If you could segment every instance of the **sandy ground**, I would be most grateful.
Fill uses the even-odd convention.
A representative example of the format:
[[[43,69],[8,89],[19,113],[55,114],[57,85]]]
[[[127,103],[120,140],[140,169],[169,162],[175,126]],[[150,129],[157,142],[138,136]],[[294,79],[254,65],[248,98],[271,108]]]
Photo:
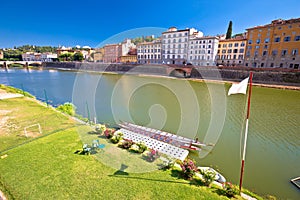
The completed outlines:
[[[18,97],[22,97],[24,95],[20,94],[8,93],[4,90],[0,89],[0,100],[3,99],[14,98]]]

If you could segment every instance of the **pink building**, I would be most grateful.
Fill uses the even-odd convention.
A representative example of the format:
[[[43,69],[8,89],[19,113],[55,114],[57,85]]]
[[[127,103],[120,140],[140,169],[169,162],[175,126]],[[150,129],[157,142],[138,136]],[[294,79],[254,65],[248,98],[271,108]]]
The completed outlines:
[[[122,54],[122,46],[119,44],[111,44],[109,45],[105,45],[104,48],[104,59],[103,59],[105,63],[116,63],[120,62],[120,58]]]

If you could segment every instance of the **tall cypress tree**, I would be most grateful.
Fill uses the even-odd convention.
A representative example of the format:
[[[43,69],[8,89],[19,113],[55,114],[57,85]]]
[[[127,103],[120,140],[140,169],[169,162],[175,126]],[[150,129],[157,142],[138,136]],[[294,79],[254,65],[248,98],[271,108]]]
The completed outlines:
[[[232,21],[230,21],[229,24],[226,35],[226,39],[230,39],[232,36]]]

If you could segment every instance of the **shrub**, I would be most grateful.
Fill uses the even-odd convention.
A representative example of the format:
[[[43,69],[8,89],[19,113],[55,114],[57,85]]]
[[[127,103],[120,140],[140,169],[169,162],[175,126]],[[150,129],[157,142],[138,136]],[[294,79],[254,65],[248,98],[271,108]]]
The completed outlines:
[[[163,160],[162,169],[169,169],[173,168],[173,167],[175,164],[176,160],[172,158],[168,157],[166,158],[164,157],[163,159],[161,158]]]
[[[121,142],[118,146],[125,149],[128,149],[134,144],[133,141],[126,139],[125,138],[122,142],[122,144]]]
[[[223,184],[223,188],[226,196],[230,198],[235,196],[235,195],[239,194],[239,190],[235,187],[237,186],[232,185],[230,182],[226,182]]]
[[[195,161],[191,159],[187,158],[180,164],[182,170],[183,176],[186,179],[191,180],[197,171],[197,168],[195,164]]]
[[[215,172],[214,172],[210,170],[201,170],[200,172],[203,178],[203,181],[204,185],[209,187],[210,185],[214,180],[216,175]]]
[[[104,132],[105,137],[109,139],[114,135],[115,130],[113,129],[106,128],[106,130]]]
[[[114,132],[114,133],[110,140],[111,140],[111,142],[115,144],[119,142],[122,138],[123,134],[121,131],[118,131]]]
[[[142,142],[138,142],[140,143],[133,144],[130,148],[129,150],[136,153],[143,153],[147,148],[147,146]]]
[[[150,149],[148,153],[147,154],[146,160],[149,162],[154,162],[159,156],[158,151],[154,150],[155,149]]]
[[[106,126],[101,124],[97,124],[95,128],[96,132],[100,134],[101,134],[106,130]]]
[[[58,110],[62,112],[71,116],[74,116],[76,112],[75,113],[76,109],[75,105],[74,105],[71,103],[67,102],[67,103],[62,104],[64,105],[60,105],[57,107],[57,111]]]

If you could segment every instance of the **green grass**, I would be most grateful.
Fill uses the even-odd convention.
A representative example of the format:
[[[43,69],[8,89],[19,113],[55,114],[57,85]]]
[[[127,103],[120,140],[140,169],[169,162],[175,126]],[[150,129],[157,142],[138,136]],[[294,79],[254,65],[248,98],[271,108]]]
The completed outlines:
[[[208,188],[190,185],[189,182],[172,175],[172,171],[165,171],[159,170],[148,173],[128,173],[123,174],[112,168],[104,165],[92,156],[77,155],[73,153],[76,149],[81,149],[82,143],[78,136],[78,129],[76,127],[52,134],[13,149],[7,152],[8,157],[0,160],[0,188],[7,194],[9,199],[225,199],[227,198],[212,192]]]
[[[8,149],[13,147],[27,142],[36,139],[36,137],[44,136],[63,129],[74,126],[74,122],[67,117],[57,112],[50,108],[38,104],[36,100],[24,97],[26,98],[19,98],[0,100],[0,118],[1,122],[0,131],[0,153]],[[37,126],[27,129],[33,132],[33,137],[25,137],[24,127],[39,123],[43,132],[40,136]]]
[[[2,89],[9,93],[16,93],[21,94],[27,97],[34,98],[35,98],[34,96],[27,92],[20,89],[9,86],[8,86],[1,84],[0,85],[0,89]]]

